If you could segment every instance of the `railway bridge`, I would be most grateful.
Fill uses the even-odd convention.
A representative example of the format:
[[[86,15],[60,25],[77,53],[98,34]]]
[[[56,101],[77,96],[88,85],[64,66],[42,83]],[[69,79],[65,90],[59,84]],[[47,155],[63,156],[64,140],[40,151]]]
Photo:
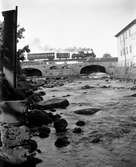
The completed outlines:
[[[112,57],[114,58],[91,58],[87,60],[83,59],[76,60],[78,59],[55,60],[51,61],[47,60],[43,60],[27,61],[22,62],[22,67],[23,71],[27,76],[31,76],[35,75],[40,76],[58,76],[74,75],[85,74],[89,74],[93,72],[103,72],[112,73],[112,72],[115,68],[116,67],[118,62],[118,58],[116,57]]]

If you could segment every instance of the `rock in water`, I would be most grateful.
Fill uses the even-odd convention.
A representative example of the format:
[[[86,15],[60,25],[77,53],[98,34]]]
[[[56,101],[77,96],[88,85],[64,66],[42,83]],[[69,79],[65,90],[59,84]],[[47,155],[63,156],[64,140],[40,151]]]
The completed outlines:
[[[84,85],[86,86],[82,86],[81,89],[89,89],[94,88],[94,86]]]
[[[49,117],[47,113],[44,111],[39,110],[36,109],[32,110],[30,113],[29,111],[27,117],[29,124],[29,125],[40,126],[45,125],[49,125],[47,124],[52,123],[52,121]]]
[[[62,147],[66,146],[70,144],[70,142],[69,142],[67,137],[60,137],[62,138],[58,138],[55,143],[55,146],[58,147]]]
[[[44,138],[48,137],[50,133],[50,128],[44,125],[43,126],[39,128],[39,137]]]
[[[84,126],[85,124],[85,122],[80,120],[76,122],[76,125],[79,126]]]
[[[28,103],[33,104],[37,103],[43,100],[43,98],[39,93],[35,93],[31,95],[27,98]]]
[[[52,99],[51,99],[47,101],[40,101],[39,103],[35,104],[32,105],[32,108],[43,110],[47,109],[58,108],[63,108],[63,109],[67,107],[69,104],[68,100],[66,99],[54,98]]]
[[[54,128],[55,128],[57,133],[65,132],[66,130],[66,128],[68,125],[67,121],[64,119],[58,119],[58,120],[54,122]]]
[[[53,122],[55,122],[61,118],[61,115],[57,114],[53,115],[55,114],[49,113],[48,114],[49,118],[51,118]]]
[[[74,133],[80,134],[82,131],[82,129],[80,128],[75,127],[73,130],[73,134]]]
[[[133,95],[127,96],[130,97],[136,97],[136,94],[131,94]]]
[[[74,111],[74,113],[84,115],[91,115],[99,111],[101,109],[97,108],[84,108],[86,109],[82,109]]]

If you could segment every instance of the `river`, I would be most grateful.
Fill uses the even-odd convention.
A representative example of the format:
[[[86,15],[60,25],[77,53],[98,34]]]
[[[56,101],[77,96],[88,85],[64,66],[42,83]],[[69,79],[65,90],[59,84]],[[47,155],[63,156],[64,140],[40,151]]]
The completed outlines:
[[[57,138],[53,127],[51,127],[51,134],[49,138],[43,139],[36,138],[38,145],[42,152],[42,153],[37,156],[44,161],[36,166],[38,167],[84,167],[136,167],[136,101],[136,97],[129,96],[136,92],[129,89],[134,85],[129,83],[112,80],[108,81],[104,80],[80,79],[73,82],[63,85],[65,86],[59,87],[49,88],[45,89],[47,95],[43,98],[48,99],[55,97],[63,97],[69,99],[70,105],[64,110],[58,108],[56,112],[61,114],[63,118],[65,118],[69,122],[68,131],[65,135],[69,138],[70,144],[66,147],[61,148],[57,148],[54,143]],[[92,115],[79,115],[74,113],[74,111],[80,109],[88,108],[91,107],[100,108],[100,111]],[[76,121],[81,120],[85,121],[85,126],[81,127],[83,131],[81,134],[76,134],[72,133],[72,129],[76,126]],[[86,85],[90,85],[90,89],[83,89],[81,88]],[[94,139],[98,139],[99,140],[93,143]]]

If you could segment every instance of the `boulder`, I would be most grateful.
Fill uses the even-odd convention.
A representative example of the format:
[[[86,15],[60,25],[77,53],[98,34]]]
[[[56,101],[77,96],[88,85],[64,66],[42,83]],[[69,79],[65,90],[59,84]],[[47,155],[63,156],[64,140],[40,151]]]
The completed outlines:
[[[110,88],[112,86],[108,85],[104,85],[99,88]]]
[[[41,101],[38,103],[32,105],[32,108],[43,110],[49,109],[60,108],[64,109],[65,108],[69,105],[69,103],[67,99],[55,98],[45,101]]]
[[[127,96],[130,97],[136,97],[136,94],[131,94],[133,95]]]
[[[101,137],[99,136],[94,137],[91,141],[91,143],[99,143],[101,141]]]
[[[52,112],[56,112],[56,109],[53,108],[49,110]]]
[[[82,131],[82,129],[77,127],[76,126],[73,130],[73,134],[74,133],[80,134]]]
[[[91,115],[99,111],[101,109],[97,108],[84,108],[86,109],[82,109],[74,111],[74,113],[84,115]]]
[[[37,92],[40,96],[42,96],[46,95],[45,91],[41,91]]]
[[[55,114],[55,115],[50,112],[51,113],[48,113],[49,118],[54,122],[55,122],[61,118],[62,117],[58,114]]]
[[[56,140],[55,145],[57,147],[63,147],[69,145],[70,143],[67,137],[65,136],[66,137],[61,137]]]
[[[47,113],[44,111],[39,110],[35,109],[29,112],[28,113],[27,115],[28,125],[37,126],[47,125],[51,123],[52,123],[52,121],[49,117]]]
[[[30,104],[34,104],[39,102],[43,100],[43,98],[39,93],[35,93],[31,95],[27,98],[28,103]]]
[[[50,128],[44,125],[43,126],[39,128],[39,137],[44,138],[48,137],[50,133]]]
[[[25,96],[28,97],[34,94],[33,90],[31,89],[27,90],[24,90]]]
[[[54,122],[54,127],[57,133],[65,132],[67,129],[66,128],[68,125],[67,121],[64,119],[58,119],[58,120]]]
[[[80,120],[76,122],[76,125],[79,126],[84,126],[85,124],[85,122]]]
[[[88,89],[95,88],[93,86],[85,85],[86,86],[82,86],[81,89]]]
[[[129,89],[131,90],[136,90],[136,86],[134,86]]]

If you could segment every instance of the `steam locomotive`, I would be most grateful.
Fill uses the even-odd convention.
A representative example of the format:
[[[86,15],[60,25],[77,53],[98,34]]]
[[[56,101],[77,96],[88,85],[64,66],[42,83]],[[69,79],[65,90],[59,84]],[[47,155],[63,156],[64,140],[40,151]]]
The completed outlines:
[[[96,56],[91,54],[93,53],[90,53],[86,52],[88,53],[80,52],[76,53],[64,52],[56,52],[58,53],[52,52],[47,52],[49,53],[45,52],[47,53],[30,53],[27,55],[27,59],[32,61],[33,60],[40,59],[52,61],[55,59],[59,59],[60,60],[65,59],[63,60],[70,59],[83,59],[89,57],[94,57]]]

